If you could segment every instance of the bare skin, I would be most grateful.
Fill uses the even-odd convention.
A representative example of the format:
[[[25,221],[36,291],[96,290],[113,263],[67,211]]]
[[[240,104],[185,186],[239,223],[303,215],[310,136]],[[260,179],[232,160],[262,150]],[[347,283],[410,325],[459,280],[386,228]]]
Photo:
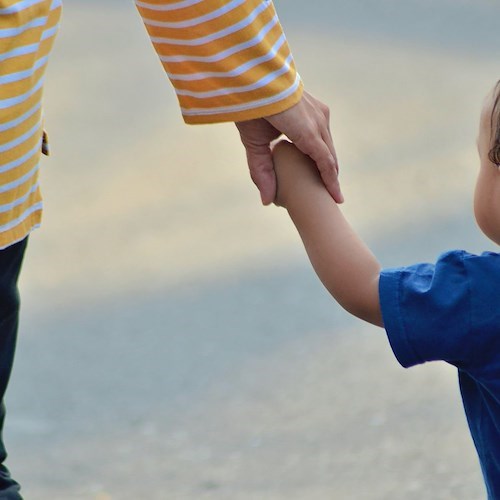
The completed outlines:
[[[381,267],[375,257],[350,225],[327,191],[312,160],[303,154],[292,144],[283,141],[276,145],[273,153],[278,183],[278,189],[275,203],[286,208],[298,230],[315,271],[332,296],[350,313],[372,324],[383,326],[378,287]],[[483,233],[496,243],[500,245],[500,168],[491,162],[488,156],[493,144],[492,123],[496,123],[499,118],[497,113],[492,115],[495,99],[500,89],[500,84],[486,98],[481,115],[478,140],[480,167],[475,190],[474,209],[477,222]]]
[[[383,326],[378,290],[379,275],[382,268],[375,257],[345,219],[340,209],[326,190],[313,162],[290,143],[283,141],[276,145],[273,152],[278,180],[278,191],[275,203],[285,207],[298,230],[312,264],[321,281],[334,298],[350,313],[366,321],[379,326]]]
[[[302,98],[295,106],[281,113],[264,118],[236,123],[242,142],[245,147],[251,178],[259,190],[263,205],[269,205],[274,201],[276,194],[276,177],[272,157],[270,144],[284,133],[297,147],[301,151],[313,160],[330,195],[338,203],[343,203],[343,198],[338,179],[338,165],[329,125],[330,112],[327,106],[305,91]]]
[[[481,114],[478,139],[477,143],[480,160],[480,169],[477,179],[474,200],[474,211],[477,223],[486,236],[499,245],[500,245],[500,168],[489,160],[488,154],[492,146],[493,135],[491,127],[494,102],[498,92],[500,92],[500,88],[498,86],[488,94],[485,100]],[[499,109],[496,114],[493,118],[498,119]]]

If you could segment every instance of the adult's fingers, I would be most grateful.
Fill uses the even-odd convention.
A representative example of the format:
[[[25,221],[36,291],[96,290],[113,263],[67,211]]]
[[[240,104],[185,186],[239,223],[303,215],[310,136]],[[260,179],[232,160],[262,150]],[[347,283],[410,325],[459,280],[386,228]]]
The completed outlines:
[[[323,131],[322,134],[323,139],[327,145],[334,159],[337,177],[340,170],[337,156],[333,141],[331,130],[330,121],[330,112],[329,107],[325,106],[324,114],[326,119],[326,130]]]
[[[323,140],[327,146],[333,158],[335,164],[335,168],[338,174],[339,169],[337,157],[335,149],[333,142],[333,138],[331,133],[330,120],[330,111],[329,107],[320,101],[316,99],[312,96],[309,96],[310,99],[314,99],[318,111],[321,115],[318,121],[318,125],[320,130],[320,134]]]
[[[319,168],[322,177],[330,193],[337,203],[344,203],[344,198],[342,194],[340,185],[339,180],[339,166],[336,154],[335,148],[329,148],[331,154],[332,154],[334,162],[334,171],[327,171],[324,175],[320,167]],[[330,142],[333,145],[332,137],[328,126],[327,132],[322,134],[323,139],[327,147]],[[325,180],[326,177],[329,180]],[[329,189],[328,186],[332,186]]]
[[[334,166],[337,178],[339,173],[339,168],[338,161],[335,149],[331,132],[330,123],[330,111],[329,107],[320,101],[316,99],[312,96],[308,96],[315,101],[317,109],[321,115],[317,121],[321,137],[324,142],[328,148],[333,158]]]
[[[274,202],[276,195],[276,177],[271,152],[269,146],[262,146],[247,148],[247,160],[252,180],[258,189],[260,194],[263,205],[269,205]]]
[[[328,145],[328,132],[325,130],[321,132],[312,133],[295,141],[295,145],[305,154],[306,154],[315,162],[325,186],[332,197],[338,203],[343,203],[344,199],[341,190],[338,178],[338,172],[336,158],[332,153]]]
[[[251,177],[260,192],[262,202],[265,206],[273,203],[276,195],[276,180],[270,147],[270,143],[278,137],[282,133],[276,129],[266,119],[258,119],[236,123],[243,144],[246,150],[247,160]]]
[[[265,118],[272,124],[274,128],[285,134],[302,152],[310,157],[315,162],[327,189],[337,203],[343,203],[343,198],[338,180],[338,166],[336,154],[329,126],[330,112],[328,107],[305,91],[302,98],[294,107],[281,113]]]

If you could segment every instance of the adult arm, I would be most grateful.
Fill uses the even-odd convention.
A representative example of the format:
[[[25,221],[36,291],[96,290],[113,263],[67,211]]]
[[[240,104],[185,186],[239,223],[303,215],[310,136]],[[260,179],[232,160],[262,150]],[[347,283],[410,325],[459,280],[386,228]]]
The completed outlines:
[[[338,207],[326,190],[312,161],[291,144],[286,142],[281,142],[274,148],[274,159],[278,182],[278,194],[276,203],[285,207],[298,230],[315,271],[332,296],[350,313],[364,320],[379,326],[383,326],[378,287],[381,268],[377,260],[347,221]]]
[[[176,92],[184,120],[191,124],[226,122],[236,122],[246,149],[251,175],[260,190],[264,204],[273,202],[276,186],[269,144],[283,132],[305,153],[314,159],[331,194],[340,202],[342,198],[337,179],[337,165],[329,127],[329,113],[327,107],[304,92],[302,82],[296,70],[293,58],[271,0],[136,0],[136,4],[155,48]]]

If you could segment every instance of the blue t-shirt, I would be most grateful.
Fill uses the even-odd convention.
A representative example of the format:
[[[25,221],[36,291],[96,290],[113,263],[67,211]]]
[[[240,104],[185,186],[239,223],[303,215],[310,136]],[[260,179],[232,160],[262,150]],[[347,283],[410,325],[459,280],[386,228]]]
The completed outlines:
[[[419,264],[408,267],[382,271],[379,286],[381,307],[385,326],[391,346],[399,362],[405,367],[436,360],[444,360],[458,368],[460,388],[469,426],[479,457],[488,493],[490,499],[500,499],[500,254],[488,252],[481,255],[473,255],[463,251],[454,251],[443,254],[436,264]]]

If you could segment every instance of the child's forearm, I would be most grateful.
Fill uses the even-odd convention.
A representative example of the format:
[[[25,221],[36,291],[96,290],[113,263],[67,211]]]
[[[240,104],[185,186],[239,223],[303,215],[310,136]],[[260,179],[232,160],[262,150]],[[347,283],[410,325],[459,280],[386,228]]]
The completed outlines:
[[[278,180],[278,196],[277,203],[286,207],[302,239],[314,269],[325,286],[336,300],[349,312],[373,324],[383,326],[379,300],[378,287],[380,265],[372,253],[354,231],[344,217],[342,213],[325,188],[310,159],[300,153],[294,146],[285,143],[277,145],[274,154],[275,163]]]

